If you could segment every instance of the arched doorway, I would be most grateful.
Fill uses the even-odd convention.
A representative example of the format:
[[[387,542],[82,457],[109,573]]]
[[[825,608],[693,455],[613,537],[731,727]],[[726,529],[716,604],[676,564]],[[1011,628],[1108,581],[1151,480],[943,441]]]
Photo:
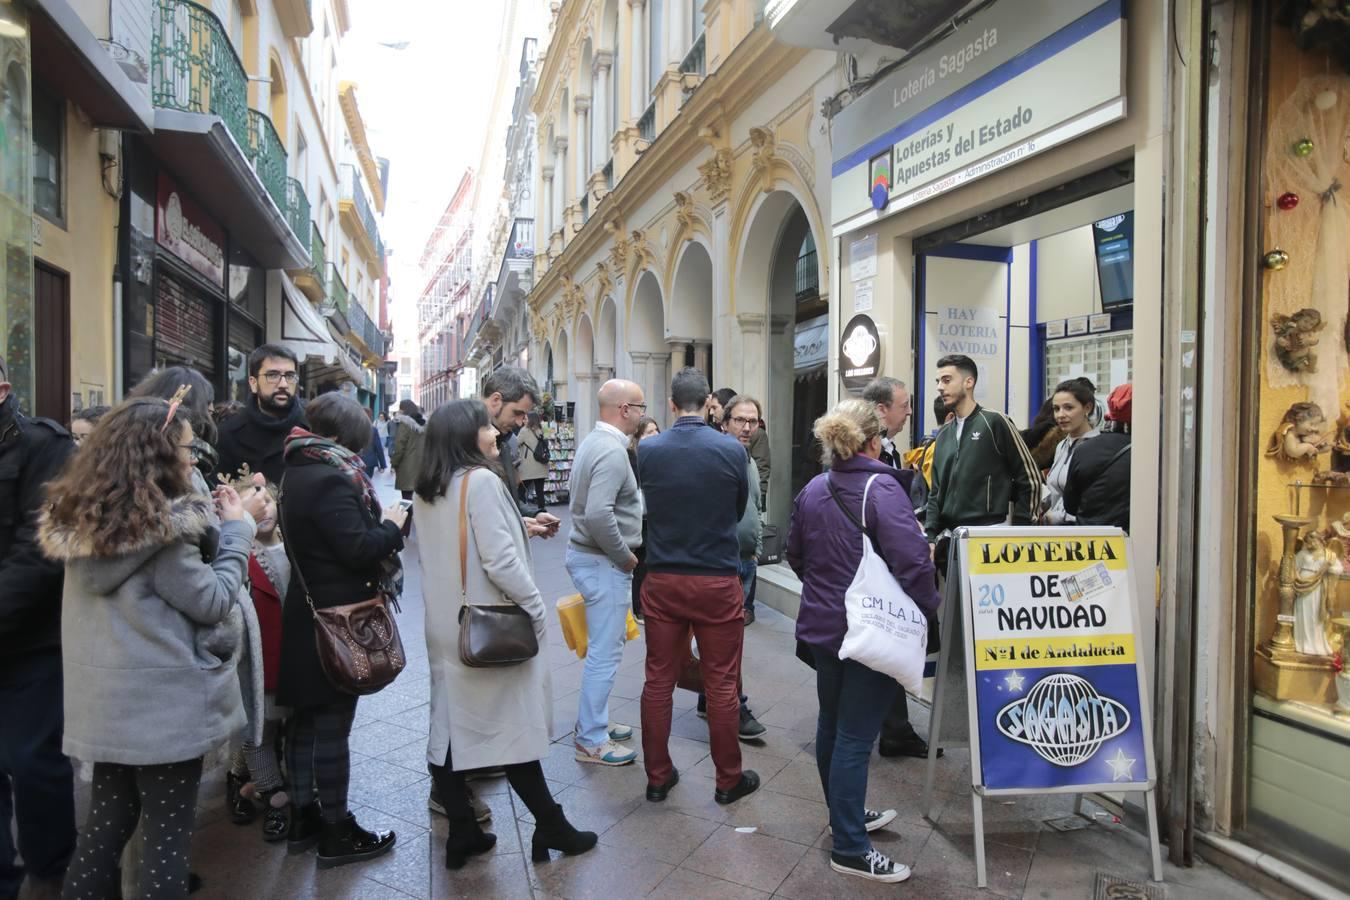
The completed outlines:
[[[768,504],[770,522],[785,527],[792,499],[821,468],[819,448],[811,432],[815,420],[826,411],[828,400],[828,301],[821,296],[821,262],[811,224],[799,201],[789,191],[779,190],[762,197],[753,212],[742,245],[735,281],[735,304],[741,327],[743,370],[748,390],[756,390],[756,383],[764,386],[765,419],[773,452]]]
[[[571,396],[569,382],[569,352],[568,336],[566,330],[560,330],[550,347],[552,362],[552,369],[550,376],[555,407],[566,413],[567,403]]]
[[[606,380],[619,375],[617,366],[622,349],[617,340],[617,319],[615,303],[612,298],[607,297],[602,300],[597,324],[595,350],[597,386]]]
[[[633,380],[642,387],[646,398],[648,412],[664,429],[669,421],[668,401],[670,368],[670,349],[665,340],[664,314],[659,280],[652,271],[644,271],[639,277],[635,289],[629,327],[629,341]]]
[[[573,388],[571,394],[574,404],[574,419],[579,439],[591,430],[594,423],[593,411],[596,387],[595,372],[596,365],[594,331],[589,314],[581,314],[574,330],[573,365]]]
[[[710,384],[714,390],[722,386],[716,382],[720,375],[713,371],[712,358],[713,317],[712,308],[713,282],[713,265],[708,250],[699,241],[691,241],[685,247],[677,262],[671,285],[670,326],[672,352],[684,356],[674,361],[674,368],[690,365],[700,369],[708,376]]]

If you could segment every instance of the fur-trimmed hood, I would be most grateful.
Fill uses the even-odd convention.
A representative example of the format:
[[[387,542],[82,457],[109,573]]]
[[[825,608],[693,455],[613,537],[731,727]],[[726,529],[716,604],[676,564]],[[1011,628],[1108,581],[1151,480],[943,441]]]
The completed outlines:
[[[425,422],[419,422],[412,417],[400,412],[393,417],[392,421],[396,423],[400,426],[410,426],[415,431],[419,433],[425,431]]]
[[[88,589],[97,594],[108,594],[117,590],[145,561],[167,545],[180,541],[197,544],[205,534],[216,526],[216,514],[210,497],[192,494],[174,499],[160,516],[140,527],[127,529],[124,542],[111,553],[95,557],[92,535],[82,528],[73,529],[51,522],[49,509],[42,512],[39,523],[39,540],[42,551],[51,559],[67,564],[91,561],[98,565],[76,565],[72,571],[85,582]]]

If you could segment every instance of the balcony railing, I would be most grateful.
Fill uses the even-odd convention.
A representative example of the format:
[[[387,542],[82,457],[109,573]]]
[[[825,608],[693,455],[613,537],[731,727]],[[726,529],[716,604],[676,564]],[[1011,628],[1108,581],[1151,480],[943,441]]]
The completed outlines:
[[[819,296],[819,273],[816,250],[812,250],[799,256],[796,263],[795,276],[795,292],[797,302],[804,302],[815,299]]]
[[[532,259],[534,254],[534,219],[516,219],[513,224],[507,246],[507,255],[512,258],[523,259]]]
[[[639,137],[643,140],[650,142],[654,140],[656,135],[655,106],[654,100],[647,108],[638,122]]]
[[[352,334],[359,338],[373,356],[384,357],[384,345],[382,335],[379,329],[359,302],[349,302],[349,321]]]
[[[681,63],[679,70],[682,74],[694,74],[702,77],[706,75],[706,33],[699,35]]]
[[[374,213],[366,198],[361,176],[355,167],[343,164],[342,198],[352,201],[364,228],[378,257],[383,255],[383,246]]]
[[[219,116],[242,149],[250,148],[246,74],[224,28],[214,14],[189,0],[156,0],[153,9],[151,60],[152,72],[152,100],[157,107]]]
[[[269,118],[257,110],[248,109],[249,129],[249,145],[246,152],[260,180],[281,211],[286,212],[286,153],[274,126]]]
[[[326,246],[317,223],[311,222],[311,270],[314,277],[319,284],[324,286],[324,292],[327,293],[326,278]]]
[[[614,187],[614,165],[613,160],[611,157],[606,163],[602,171],[604,179],[606,190],[612,191]]]
[[[329,263],[327,277],[327,298],[323,307],[323,312],[337,323],[340,331],[345,334],[350,330],[349,308],[350,304],[347,288],[335,265]]]
[[[310,223],[310,205],[303,187],[297,179],[287,177],[286,182],[284,210],[290,230],[297,236],[303,236],[305,225]]]

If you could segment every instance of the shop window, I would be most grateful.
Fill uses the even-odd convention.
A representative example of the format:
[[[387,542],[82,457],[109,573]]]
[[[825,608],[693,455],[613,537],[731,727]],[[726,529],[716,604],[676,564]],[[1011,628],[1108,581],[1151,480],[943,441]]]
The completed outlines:
[[[64,226],[64,118],[65,110],[63,100],[34,83],[33,95],[33,210],[54,223]]]

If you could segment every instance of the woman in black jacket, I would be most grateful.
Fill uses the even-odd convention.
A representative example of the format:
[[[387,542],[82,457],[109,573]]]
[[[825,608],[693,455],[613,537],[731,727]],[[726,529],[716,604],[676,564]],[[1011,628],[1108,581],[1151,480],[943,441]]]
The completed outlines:
[[[403,545],[401,529],[407,513],[397,503],[382,512],[358,454],[369,440],[371,424],[359,402],[337,392],[321,396],[306,408],[311,431],[296,428],[286,440],[280,521],[293,568],[283,615],[282,644],[277,701],[291,710],[286,753],[292,788],[291,826],[288,838],[290,852],[302,852],[318,844],[318,864],[324,868],[372,858],[393,848],[395,834],[361,829],[346,807],[350,770],[348,740],[358,698],[332,687],[320,666],[310,606],[325,608],[364,601],[379,593],[394,599],[402,580],[397,556]]]

